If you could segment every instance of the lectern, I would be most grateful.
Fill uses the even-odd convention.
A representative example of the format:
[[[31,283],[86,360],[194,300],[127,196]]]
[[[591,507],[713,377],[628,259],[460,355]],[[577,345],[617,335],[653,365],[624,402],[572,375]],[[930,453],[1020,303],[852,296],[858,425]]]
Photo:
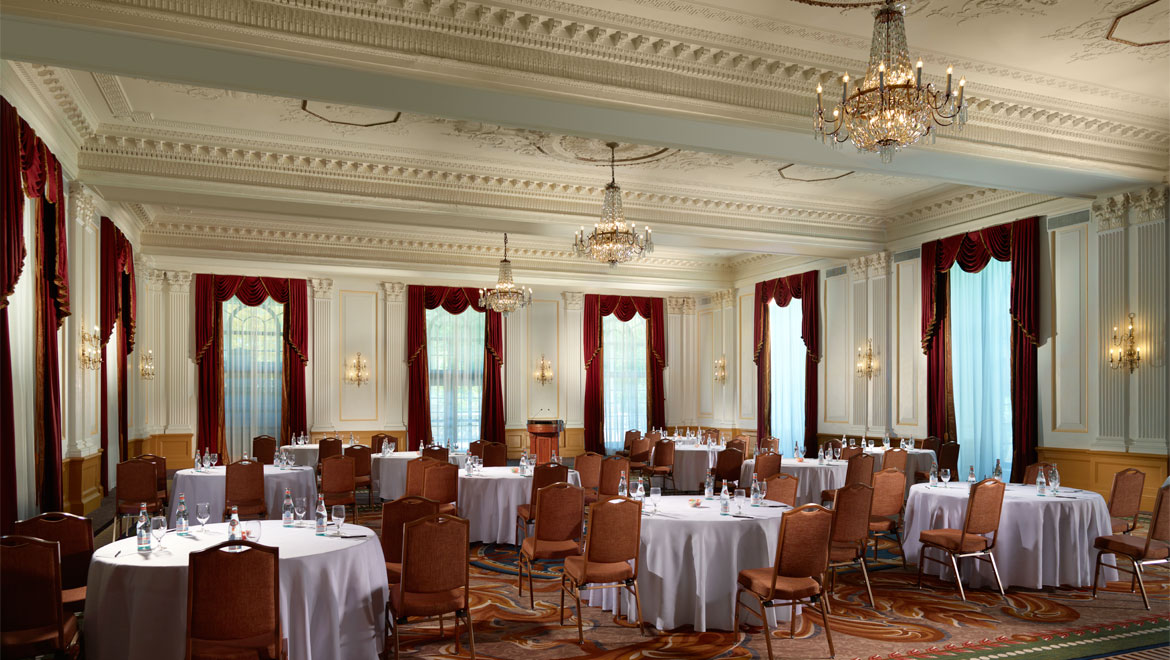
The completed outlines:
[[[529,419],[527,427],[530,437],[529,453],[534,455],[538,464],[550,463],[552,454],[558,446],[560,434],[564,429],[564,420],[551,420]]]

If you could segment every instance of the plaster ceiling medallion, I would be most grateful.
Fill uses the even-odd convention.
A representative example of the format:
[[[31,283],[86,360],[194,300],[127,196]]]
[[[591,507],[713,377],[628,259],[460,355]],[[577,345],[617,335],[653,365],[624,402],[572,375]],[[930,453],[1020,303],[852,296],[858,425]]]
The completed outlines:
[[[678,153],[678,149],[665,148],[633,144],[619,144],[616,150],[612,151],[605,140],[572,136],[554,136],[550,135],[539,141],[536,148],[544,155],[567,162],[581,162],[593,165],[609,166],[611,162],[615,166],[637,165],[651,163],[670,158]]]
[[[841,179],[856,173],[852,171],[845,171],[794,163],[781,166],[776,170],[783,180],[811,183],[832,181]]]
[[[388,125],[398,122],[402,116],[402,112],[359,107],[347,105],[301,100],[300,110],[318,119],[331,124],[360,128],[369,128]]]
[[[1140,48],[1168,44],[1170,39],[1170,0],[1151,0],[1115,17],[1105,38],[1126,45]]]

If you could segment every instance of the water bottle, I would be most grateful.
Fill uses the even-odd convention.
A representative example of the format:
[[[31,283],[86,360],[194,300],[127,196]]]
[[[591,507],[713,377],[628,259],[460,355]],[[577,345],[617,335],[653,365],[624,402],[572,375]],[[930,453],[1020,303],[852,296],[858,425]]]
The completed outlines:
[[[997,458],[992,474],[993,479],[1002,482],[1003,480],[1003,471],[1001,466],[1000,459]]]
[[[967,477],[967,481],[969,484],[973,484],[977,482],[975,471],[972,464],[969,469],[969,472]]]
[[[714,476],[712,471],[708,470],[705,481],[704,490],[704,495],[705,499],[709,500],[713,498]]]
[[[722,486],[720,497],[720,515],[729,515],[730,511],[730,498],[726,482],[726,480]]]
[[[1057,494],[1060,483],[1060,475],[1056,465],[1054,462],[1049,473],[1049,484],[1053,495]]]
[[[929,474],[929,487],[936,487],[938,483],[938,471],[937,464],[932,462]]]
[[[624,471],[621,474],[618,487],[618,495],[624,497],[628,496],[628,490],[626,474]]]
[[[323,495],[318,494],[318,501],[315,514],[316,518],[315,535],[320,536],[325,536],[327,528],[327,514],[324,502]]]
[[[761,502],[761,493],[759,480],[753,477],[750,496],[751,496],[751,506],[756,507],[760,506]]]
[[[201,458],[200,449],[196,448],[194,456],[194,468],[196,472],[201,471]]]
[[[559,455],[558,449],[555,446],[552,450],[550,459],[552,463],[560,464]]]
[[[353,432],[351,432],[350,435],[349,440],[349,444],[352,445],[356,444],[355,437]]]
[[[179,493],[175,517],[176,519],[176,527],[175,525],[176,534],[180,536],[189,536],[189,519],[187,507],[185,503],[185,493]]]
[[[293,527],[294,523],[293,500],[290,489],[286,488],[284,491],[284,495],[282,507],[282,523],[283,527]]]
[[[1047,493],[1047,482],[1043,468],[1037,471],[1036,485],[1037,495],[1040,496],[1045,496]]]
[[[817,462],[818,465],[823,465],[825,458],[825,450],[823,446],[818,449]]]
[[[242,539],[239,515],[237,506],[233,505],[231,509],[231,514],[229,522],[228,535],[228,540],[233,541],[237,541]]]
[[[137,548],[138,552],[149,552],[151,549],[150,524],[150,517],[147,512],[146,504],[141,502],[140,511],[136,524],[136,530]]]

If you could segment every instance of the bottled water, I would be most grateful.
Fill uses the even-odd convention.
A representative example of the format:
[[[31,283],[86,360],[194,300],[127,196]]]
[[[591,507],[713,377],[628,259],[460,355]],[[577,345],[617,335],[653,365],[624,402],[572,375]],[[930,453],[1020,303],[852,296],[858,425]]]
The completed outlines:
[[[1037,471],[1036,485],[1037,495],[1040,496],[1045,496],[1047,493],[1047,482],[1043,468]]]
[[[932,464],[929,475],[929,483],[930,487],[936,487],[938,484],[938,471],[937,464],[933,463]]]
[[[325,505],[323,499],[323,495],[318,494],[318,502],[315,513],[316,517],[315,535],[320,536],[325,536],[327,529],[327,514]]]
[[[352,445],[356,444],[356,442],[355,437],[353,432],[351,432],[349,438],[349,444]]]
[[[559,454],[558,450],[555,446],[552,450],[550,459],[552,463],[560,464]]]
[[[618,495],[624,497],[628,496],[628,484],[625,471],[624,470],[621,474],[618,487]]]
[[[974,484],[977,481],[975,471],[973,465],[970,465],[969,472],[967,478],[968,483]]]
[[[1052,493],[1055,495],[1058,491],[1060,483],[1060,475],[1056,465],[1054,462],[1049,473],[1049,483]]]
[[[200,471],[201,465],[201,460],[200,449],[196,448],[194,456],[194,468],[196,471]]]
[[[283,527],[294,527],[294,507],[290,489],[285,488],[282,507],[282,523]]]
[[[997,458],[992,474],[993,479],[1002,482],[1003,480],[1003,471],[1001,466],[1000,459]]]
[[[178,498],[178,502],[175,515],[176,521],[175,531],[178,536],[189,536],[189,517],[187,507],[185,503],[185,493],[179,493]]]
[[[825,456],[825,450],[823,446],[818,449],[817,464],[822,465],[824,464]]]
[[[147,512],[146,503],[140,504],[140,512],[136,524],[136,530],[137,550],[140,552],[149,552],[151,548],[150,530],[151,520]]]
[[[228,535],[228,540],[233,541],[237,541],[242,539],[240,521],[237,506],[233,505],[231,510],[231,514],[229,522]]]
[[[720,515],[729,515],[730,511],[730,498],[726,482],[724,481],[720,494]]]
[[[752,483],[750,497],[751,495],[751,506],[758,507],[761,503],[761,494],[759,479],[753,478]]]
[[[714,494],[713,487],[714,489],[714,476],[712,470],[708,470],[705,481],[704,490],[704,497],[709,500],[713,498]]]

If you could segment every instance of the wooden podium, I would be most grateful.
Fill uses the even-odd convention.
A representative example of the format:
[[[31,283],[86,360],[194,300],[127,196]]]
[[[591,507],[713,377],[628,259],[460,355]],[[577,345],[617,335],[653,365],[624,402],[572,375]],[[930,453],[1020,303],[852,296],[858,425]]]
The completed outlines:
[[[564,420],[543,420],[529,419],[527,425],[530,438],[529,453],[535,456],[537,464],[550,463],[553,452],[558,448],[560,435],[564,428]]]

